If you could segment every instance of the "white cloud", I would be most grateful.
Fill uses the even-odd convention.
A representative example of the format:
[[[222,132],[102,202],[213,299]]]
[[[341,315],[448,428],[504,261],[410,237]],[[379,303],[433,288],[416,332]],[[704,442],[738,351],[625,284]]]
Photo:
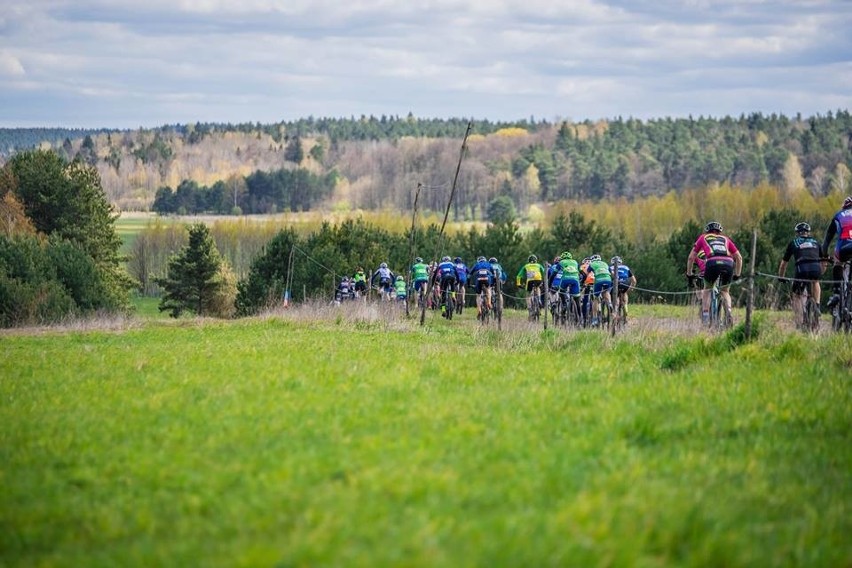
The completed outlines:
[[[0,75],[7,76],[24,76],[26,73],[24,68],[20,61],[15,56],[8,52],[4,51],[0,51]]]
[[[852,3],[844,0],[570,0],[425,0],[419,3],[388,0],[162,0],[7,0],[0,21],[0,75],[10,78],[0,90],[0,125],[13,125],[17,119],[64,107],[63,100],[96,106],[107,120],[154,125],[181,120],[236,121],[275,120],[305,116],[414,113],[420,116],[477,116],[498,120],[570,114],[576,118],[627,115],[638,116],[735,113],[784,108],[811,114],[851,105],[850,80],[837,77],[852,66]],[[29,97],[15,95],[26,87]],[[68,114],[69,124],[80,115]]]

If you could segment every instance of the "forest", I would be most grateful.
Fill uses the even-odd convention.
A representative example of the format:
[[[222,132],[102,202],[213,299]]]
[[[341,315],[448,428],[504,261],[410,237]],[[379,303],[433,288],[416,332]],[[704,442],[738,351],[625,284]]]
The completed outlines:
[[[305,119],[274,124],[189,124],[131,131],[68,131],[60,143],[53,131],[38,144],[41,149],[53,149],[68,160],[77,158],[97,168],[108,199],[120,210],[155,210],[174,213],[266,213],[315,210],[344,212],[362,210],[411,211],[417,185],[424,187],[419,206],[425,211],[442,211],[446,203],[468,119],[421,119],[409,117],[366,117],[343,119]],[[563,202],[611,202],[681,194],[685,191],[724,187],[751,189],[767,185],[781,190],[786,199],[795,199],[805,193],[816,199],[833,193],[848,194],[852,161],[852,117],[846,109],[809,117],[754,113],[737,117],[585,120],[538,121],[531,119],[512,123],[472,122],[451,214],[455,221],[488,221],[492,203],[510,200],[519,219],[533,218],[543,208]],[[13,129],[0,129],[0,148],[8,148],[13,140],[35,140]]]

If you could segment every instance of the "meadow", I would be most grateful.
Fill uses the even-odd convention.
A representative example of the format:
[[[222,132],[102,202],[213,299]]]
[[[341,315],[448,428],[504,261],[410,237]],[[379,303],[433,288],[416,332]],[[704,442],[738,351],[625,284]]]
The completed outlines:
[[[130,319],[55,328],[3,331],[0,340],[0,566],[849,566],[852,562],[852,427],[852,345],[847,335],[799,335],[785,327],[787,314],[759,313],[756,338],[745,340],[740,327],[721,335],[699,330],[684,307],[636,306],[628,331],[615,337],[592,331],[568,332],[527,324],[522,313],[510,313],[503,331],[481,328],[470,311],[450,322],[430,316],[425,325],[371,308],[299,307],[236,321],[162,318],[147,300],[140,300],[139,315]]]

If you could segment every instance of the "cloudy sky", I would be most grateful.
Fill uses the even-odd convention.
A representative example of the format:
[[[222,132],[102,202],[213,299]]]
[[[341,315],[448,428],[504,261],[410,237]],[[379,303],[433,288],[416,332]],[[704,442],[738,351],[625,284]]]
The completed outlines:
[[[194,122],[275,122],[313,116],[407,115],[441,118],[578,120],[630,116],[643,119],[692,115],[721,116],[755,112],[812,115],[852,107],[852,0],[36,0],[3,0],[0,12],[0,127],[54,126],[135,128]]]

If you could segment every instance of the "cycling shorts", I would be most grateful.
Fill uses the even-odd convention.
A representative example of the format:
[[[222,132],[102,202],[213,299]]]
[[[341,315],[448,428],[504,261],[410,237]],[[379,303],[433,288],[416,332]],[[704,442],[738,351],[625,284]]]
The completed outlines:
[[[834,253],[834,257],[837,262],[845,262],[852,259],[852,241],[845,241],[841,244],[838,240]]]
[[[720,286],[728,286],[731,282],[733,274],[734,266],[733,260],[729,259],[710,259],[706,262],[704,277],[705,287],[711,287],[717,279]]]
[[[483,289],[488,288],[492,287],[491,286],[487,280],[482,280],[484,281],[477,280],[474,284],[474,290],[477,295],[481,293]]]
[[[456,285],[457,281],[455,277],[449,276],[451,277],[444,277],[440,279],[440,286],[442,290],[454,290]]]
[[[428,281],[427,279],[421,279],[419,280],[415,280],[414,283],[414,290],[418,292],[422,289],[425,291]]]
[[[821,272],[818,268],[816,271],[796,272],[795,278],[792,284],[791,290],[793,294],[800,294],[804,291],[806,286],[812,281],[819,281],[821,278]]]
[[[357,281],[359,282],[355,282],[354,289],[361,292],[366,291],[367,287],[367,286],[365,281]]]
[[[527,292],[531,292],[534,288],[538,288],[542,285],[542,281],[540,280],[528,280],[526,283],[526,290]]]
[[[593,290],[593,294],[596,296],[600,295],[604,291],[612,289],[613,285],[612,281],[596,281]]]
[[[580,292],[580,284],[578,280],[570,279],[563,279],[561,283],[560,289],[561,293],[566,291],[571,295],[578,295]]]
[[[621,294],[627,293],[630,289],[630,285],[628,284],[622,284],[620,280],[618,287],[618,292]]]

